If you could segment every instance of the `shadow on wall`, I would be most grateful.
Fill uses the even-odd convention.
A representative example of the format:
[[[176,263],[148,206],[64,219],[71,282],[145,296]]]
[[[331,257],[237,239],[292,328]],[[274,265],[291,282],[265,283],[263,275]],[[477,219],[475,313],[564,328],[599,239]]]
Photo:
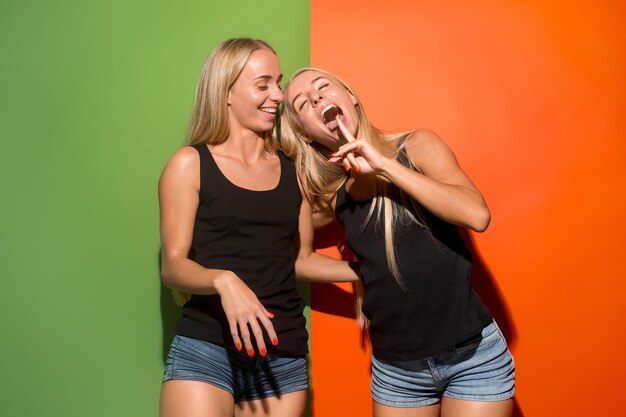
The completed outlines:
[[[320,300],[324,301],[316,303],[310,307],[317,311],[336,316],[355,319],[354,300],[353,293],[344,290],[334,285],[313,282],[310,286],[311,290],[311,299]],[[333,222],[315,231],[314,242],[313,246],[315,250],[335,247],[340,248],[341,255],[343,260],[351,260],[354,258],[345,242],[343,229],[337,222]]]
[[[498,288],[497,283],[481,256],[477,251],[472,237],[466,229],[459,228],[460,234],[472,255],[472,273],[471,277],[472,285],[494,317],[507,341],[509,347],[513,347],[517,341],[517,332],[509,310],[503,297]],[[353,294],[334,285],[311,283],[311,300],[323,300],[323,301],[312,303],[311,308],[317,311],[337,316],[355,319]],[[316,231],[314,245],[315,249],[345,246],[344,233],[340,225],[335,222]],[[514,401],[513,417],[525,417],[516,397]],[[350,260],[353,255],[347,250],[343,250],[342,255],[343,259]],[[363,333],[362,342],[362,347],[369,342],[367,335]]]
[[[504,298],[499,290],[496,279],[492,274],[476,249],[473,238],[469,232],[465,229],[459,228],[460,234],[471,253],[472,257],[472,270],[471,279],[472,285],[493,316],[507,341],[509,348],[512,348],[517,342],[517,332],[512,318]],[[514,401],[513,417],[525,417],[516,397]]]

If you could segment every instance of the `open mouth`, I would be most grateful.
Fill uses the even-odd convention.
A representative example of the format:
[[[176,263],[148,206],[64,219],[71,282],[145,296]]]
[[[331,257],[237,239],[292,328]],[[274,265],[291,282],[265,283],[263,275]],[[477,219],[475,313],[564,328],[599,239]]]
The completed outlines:
[[[335,122],[336,115],[343,115],[343,111],[337,106],[333,104],[329,104],[322,109],[321,115],[321,119],[323,124],[327,125],[332,122]]]

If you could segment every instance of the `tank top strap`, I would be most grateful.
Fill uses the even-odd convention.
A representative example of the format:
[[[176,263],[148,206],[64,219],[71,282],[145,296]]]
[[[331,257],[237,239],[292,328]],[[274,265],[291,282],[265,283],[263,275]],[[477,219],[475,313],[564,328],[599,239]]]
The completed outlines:
[[[199,197],[201,203],[207,200],[208,196],[209,186],[210,183],[212,188],[220,183],[219,179],[223,176],[206,144],[202,143],[199,143],[190,145],[198,151],[200,158],[200,188]]]
[[[277,153],[280,163],[280,177],[279,182],[277,188],[281,186],[284,180],[288,179],[292,179],[292,174],[295,175],[295,171],[292,166],[290,166],[291,161],[282,151],[278,150]]]
[[[347,209],[349,208],[350,203],[348,200],[348,194],[346,189],[346,185],[349,178],[349,173],[342,181],[338,188],[337,187],[335,202],[335,208],[334,210],[336,219],[340,219],[341,214]]]
[[[409,158],[408,153],[406,149],[405,144],[407,140],[413,132],[409,132],[400,136],[397,140],[397,144],[399,151],[396,160],[406,167],[413,170],[417,170]]]
[[[281,170],[280,180],[277,189],[284,187],[288,187],[289,188],[295,186],[298,190],[300,189],[298,181],[298,177],[296,171],[294,162],[280,150],[278,150],[277,153],[279,157]]]

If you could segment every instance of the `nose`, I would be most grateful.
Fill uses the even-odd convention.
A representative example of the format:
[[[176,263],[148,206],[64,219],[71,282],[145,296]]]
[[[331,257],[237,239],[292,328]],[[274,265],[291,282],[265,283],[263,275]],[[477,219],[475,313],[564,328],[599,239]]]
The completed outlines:
[[[282,89],[277,85],[272,88],[270,99],[274,102],[276,103],[280,103],[284,100],[284,95]]]
[[[325,96],[320,92],[316,92],[313,96],[311,100],[313,106],[317,106],[320,102],[324,100]]]

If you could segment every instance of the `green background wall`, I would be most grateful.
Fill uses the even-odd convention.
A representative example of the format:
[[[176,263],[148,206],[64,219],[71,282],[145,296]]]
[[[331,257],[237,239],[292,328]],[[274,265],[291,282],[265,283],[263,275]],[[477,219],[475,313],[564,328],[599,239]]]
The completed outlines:
[[[205,1],[38,1],[0,0],[0,193],[0,278],[2,285],[0,353],[0,416],[117,416],[156,416],[164,352],[176,314],[167,291],[162,290],[159,277],[158,210],[156,188],[158,177],[169,155],[181,145],[200,69],[211,48],[226,37],[247,36],[264,38],[276,47],[286,76],[309,60],[309,1],[231,1],[224,4]]]

